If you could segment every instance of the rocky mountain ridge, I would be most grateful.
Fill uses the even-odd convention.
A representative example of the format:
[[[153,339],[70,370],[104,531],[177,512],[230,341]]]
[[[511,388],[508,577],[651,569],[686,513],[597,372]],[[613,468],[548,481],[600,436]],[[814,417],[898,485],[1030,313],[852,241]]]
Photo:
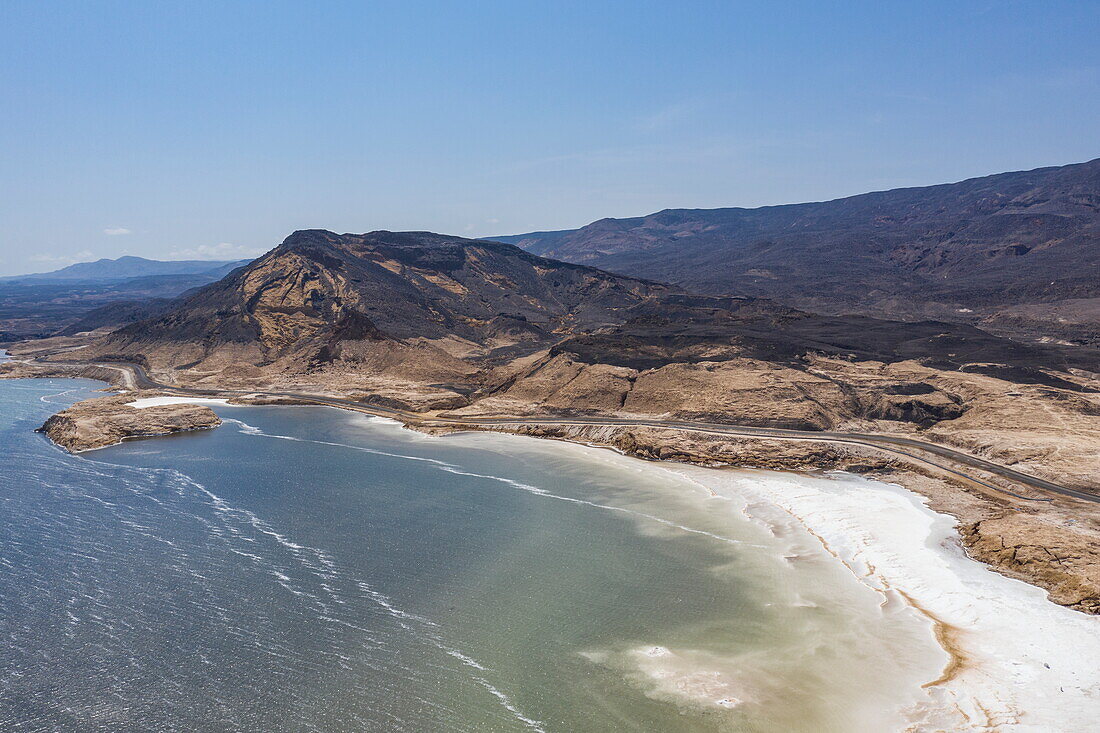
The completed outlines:
[[[155,365],[176,368],[216,368],[228,362],[290,371],[317,370],[332,364],[359,365],[369,372],[369,363],[417,348],[433,350],[442,374],[467,370],[456,363],[469,354],[510,356],[572,332],[592,330],[622,321],[625,309],[673,289],[664,285],[537,257],[511,245],[419,232],[376,232],[354,235],[311,230],[296,232],[268,254],[181,302],[162,316],[132,324],[113,333],[101,347],[121,355],[141,355]]]
[[[749,425],[817,429],[881,422],[893,429],[930,430],[958,424],[1000,390],[1029,395],[1063,409],[1091,411],[1099,389],[1095,371],[1100,349],[1049,344],[1024,344],[969,326],[939,321],[893,322],[862,316],[820,316],[759,298],[698,296],[668,286],[536,256],[511,245],[421,232],[349,234],[312,230],[296,232],[265,256],[175,304],[169,311],[118,330],[77,355],[138,361],[165,382],[245,387],[280,384],[383,402],[411,410],[448,408],[474,412],[668,415]]]
[[[1085,163],[987,176],[950,184],[875,192],[831,201],[756,208],[669,209],[642,217],[600,220],[579,229],[494,238],[542,255],[673,283],[695,292],[766,297],[807,310],[837,314],[854,313],[904,319],[934,318],[979,323],[1021,336],[1033,331],[1090,342],[1100,335],[1100,158]]]

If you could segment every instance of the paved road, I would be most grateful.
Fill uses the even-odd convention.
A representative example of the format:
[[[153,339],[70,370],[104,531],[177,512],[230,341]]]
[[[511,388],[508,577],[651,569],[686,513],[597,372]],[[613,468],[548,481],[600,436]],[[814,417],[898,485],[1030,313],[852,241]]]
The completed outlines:
[[[191,395],[237,396],[255,394],[284,397],[427,425],[474,426],[539,425],[586,426],[629,426],[673,429],[694,432],[768,439],[814,441],[861,445],[902,457],[941,470],[967,482],[1026,501],[1051,501],[1047,498],[1028,497],[996,485],[930,458],[934,456],[959,465],[987,472],[1029,488],[1100,503],[1100,494],[1066,487],[974,456],[935,444],[898,436],[859,433],[794,430],[688,421],[602,417],[598,418],[522,417],[489,418],[429,416],[337,398],[300,393],[247,390],[200,389],[167,385],[154,381],[140,365],[118,362],[93,364],[127,373],[127,381],[138,387]]]

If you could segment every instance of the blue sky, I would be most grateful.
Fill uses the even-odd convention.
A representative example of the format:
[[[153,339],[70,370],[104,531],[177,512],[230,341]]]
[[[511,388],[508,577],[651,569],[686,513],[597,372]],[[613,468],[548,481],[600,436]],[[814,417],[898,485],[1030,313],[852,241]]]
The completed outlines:
[[[832,198],[877,189],[944,182],[989,173],[1076,162],[1100,156],[1100,2],[488,2],[5,2],[0,16],[0,274],[47,270],[78,260],[127,254],[166,258],[244,256],[262,252],[299,227],[352,231],[422,229],[477,236],[579,226],[601,217],[638,215],[669,207],[750,206]]]

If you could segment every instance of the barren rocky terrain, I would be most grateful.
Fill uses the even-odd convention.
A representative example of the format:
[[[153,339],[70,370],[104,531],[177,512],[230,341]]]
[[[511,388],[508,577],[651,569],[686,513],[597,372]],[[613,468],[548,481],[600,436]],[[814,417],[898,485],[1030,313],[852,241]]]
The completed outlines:
[[[129,393],[81,401],[50,417],[40,429],[55,443],[71,452],[81,452],[113,445],[129,438],[168,435],[173,433],[214,428],[221,424],[220,418],[207,406],[195,404],[176,404],[137,408],[128,405],[135,400],[150,394]]]
[[[876,192],[831,201],[756,208],[670,209],[639,217],[599,220],[577,230],[532,233],[496,238],[542,255],[674,283],[696,292],[766,297],[815,312],[854,313],[905,320],[936,319],[975,324],[1020,338],[1056,338],[1078,343],[1099,344],[1100,252],[1100,161],[985,176],[956,183]]]

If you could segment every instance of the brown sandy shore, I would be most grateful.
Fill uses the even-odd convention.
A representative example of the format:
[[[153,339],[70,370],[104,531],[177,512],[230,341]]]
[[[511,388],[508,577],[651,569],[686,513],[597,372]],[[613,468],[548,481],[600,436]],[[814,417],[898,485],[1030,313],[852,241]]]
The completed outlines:
[[[1046,589],[1052,602],[1091,614],[1100,614],[1100,504],[1055,495],[1042,502],[1014,496],[913,461],[866,446],[821,441],[722,436],[655,427],[540,424],[536,415],[508,425],[477,424],[471,415],[470,424],[432,425],[430,413],[421,424],[416,418],[403,420],[408,427],[437,434],[468,430],[488,430],[570,441],[611,448],[635,457],[717,467],[733,467],[805,472],[843,470],[902,485],[926,498],[930,509],[956,517],[962,542],[968,554],[1004,574]],[[113,444],[127,438],[215,427],[220,421],[208,407],[191,404],[166,405],[139,410],[126,405],[134,399],[168,394],[158,390],[135,390],[133,376],[123,368],[69,364],[9,362],[0,366],[0,377],[82,377],[106,381],[128,393],[81,402],[51,418],[42,428],[59,444],[71,450],[86,450]],[[258,395],[229,399],[236,404],[302,404],[302,400]],[[995,478],[970,469],[967,473],[995,485]],[[365,404],[362,412],[375,412]]]

